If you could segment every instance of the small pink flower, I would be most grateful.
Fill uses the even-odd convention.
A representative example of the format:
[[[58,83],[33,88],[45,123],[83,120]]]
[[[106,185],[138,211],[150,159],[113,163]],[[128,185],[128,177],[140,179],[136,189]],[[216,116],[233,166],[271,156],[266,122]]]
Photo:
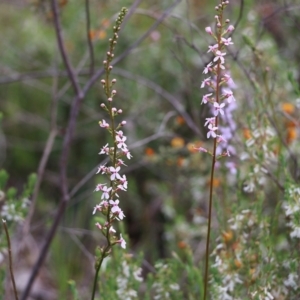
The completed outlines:
[[[205,28],[205,30],[208,34],[213,35],[213,33],[211,27],[210,28],[209,26]]]
[[[132,156],[128,149],[122,149],[124,154],[125,156],[126,154],[127,159],[131,159],[132,157]]]
[[[206,122],[205,122],[204,126],[206,126],[210,124],[215,125],[215,117],[210,117],[212,118],[206,118]]]
[[[216,137],[217,139],[217,143],[225,142],[226,143],[227,142],[225,138],[221,135],[217,135]]]
[[[100,127],[105,128],[109,128],[109,124],[103,119],[103,120],[99,122]]]
[[[226,33],[231,32],[235,29],[233,25],[229,25],[228,30],[227,28]]]
[[[211,79],[210,78],[212,77],[209,77],[207,78],[202,81],[201,88],[204,88],[205,85],[208,85],[208,87],[211,83]]]
[[[98,169],[96,173],[97,174],[101,172],[101,174],[105,174],[107,172],[107,168],[104,164],[102,167],[102,164],[99,168],[98,166]]]
[[[224,93],[223,94],[227,99],[228,103],[232,103],[230,102],[235,101],[235,99],[231,90],[227,89],[224,89]]]
[[[124,176],[119,179],[121,184],[122,184],[123,189],[125,189],[126,190],[128,185],[128,181],[127,180],[126,175],[122,175]]]
[[[95,224],[101,231],[103,227],[102,228],[102,224],[101,226],[98,222]]]
[[[127,166],[122,159],[118,159],[118,165],[122,165]]]
[[[200,151],[198,152],[203,152],[207,153],[208,151],[208,150],[202,147],[196,148],[195,146],[194,149]]]
[[[204,69],[203,73],[206,74],[210,71],[212,64],[212,62],[210,62]]]
[[[126,242],[123,238],[121,233],[120,235],[120,239],[116,242],[120,244],[123,249],[126,249]]]
[[[102,191],[103,187],[107,184],[98,184],[95,189],[94,191]]]
[[[114,226],[110,226],[109,231],[109,233],[116,233],[116,230],[112,227]]]
[[[219,60],[221,64],[224,64],[224,56],[227,54],[224,52],[222,53],[221,51],[217,50],[215,54],[216,55],[213,61],[216,62]]]
[[[230,153],[228,149],[221,155],[230,157]]]
[[[113,180],[111,181],[118,179],[122,178],[121,177],[119,173],[118,173],[120,170],[120,166],[116,167],[118,168],[110,167],[109,169],[111,173],[110,180]]]
[[[208,127],[209,130],[207,134],[207,138],[210,138],[210,135],[213,139],[214,138],[216,137],[216,133],[214,132],[219,128],[217,127],[216,127],[211,124],[209,124]]]
[[[216,52],[218,48],[218,44],[216,44],[212,46],[209,45],[208,48],[210,49],[207,51],[208,53],[211,52],[215,53]]]
[[[102,147],[101,152],[100,150],[99,154],[107,154],[108,156],[109,152],[109,148],[107,143],[106,145]]]
[[[99,210],[101,211],[101,205],[96,205],[98,206],[95,206],[92,214],[94,215],[98,209]]]
[[[127,138],[124,136],[118,136],[117,134],[116,139],[117,143],[117,147],[123,149],[127,149],[127,146],[125,142]]]
[[[101,197],[101,199],[106,198],[104,199],[109,199],[109,194],[112,189],[112,187],[109,187],[109,188],[105,186],[103,186],[102,189],[103,193]]]
[[[208,93],[210,94],[207,94],[203,96],[201,104],[204,104],[202,103],[206,104],[208,101],[209,103],[210,97],[212,94],[213,93]]]
[[[229,46],[227,45],[232,45],[233,43],[231,37],[230,37],[227,39],[223,38],[221,39],[224,45]]]
[[[214,115],[217,116],[218,116],[219,112],[221,115],[224,115],[224,111],[223,108],[225,105],[225,103],[222,103],[220,104],[216,102],[214,102],[215,112],[214,110]]]

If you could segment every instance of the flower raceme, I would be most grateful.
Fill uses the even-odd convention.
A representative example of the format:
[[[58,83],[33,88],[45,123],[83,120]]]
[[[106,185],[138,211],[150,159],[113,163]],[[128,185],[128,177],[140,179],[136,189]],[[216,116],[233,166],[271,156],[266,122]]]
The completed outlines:
[[[107,99],[106,104],[102,103],[100,106],[108,115],[108,119],[102,119],[99,123],[101,128],[108,131],[112,138],[111,147],[108,142],[101,149],[99,154],[108,156],[110,163],[99,166],[96,174],[106,175],[108,183],[98,183],[94,191],[102,193],[100,203],[94,207],[93,214],[100,213],[106,218],[96,223],[96,227],[103,233],[107,241],[106,247],[101,247],[102,257],[101,261],[109,253],[112,246],[119,243],[122,248],[126,249],[126,243],[121,234],[119,239],[115,235],[116,231],[113,226],[114,221],[122,221],[125,215],[119,205],[119,191],[127,191],[127,180],[126,175],[121,175],[121,168],[126,165],[122,159],[123,155],[129,159],[132,157],[126,144],[127,138],[121,128],[126,125],[126,121],[121,121],[118,125],[115,118],[122,114],[122,110],[113,106],[114,100],[117,92],[113,87],[116,83],[116,79],[110,80],[109,76],[113,66],[110,64],[114,56],[113,52],[118,39],[118,34],[122,22],[127,10],[123,8],[120,14],[113,29],[114,33],[113,37],[109,41],[109,49],[107,53],[106,58],[103,62],[106,76],[101,81]]]
[[[201,88],[208,88],[210,92],[203,96],[201,104],[210,105],[214,117],[210,118],[207,118],[204,126],[208,128],[207,137],[215,139],[218,145],[217,153],[220,157],[229,155],[228,144],[227,145],[228,137],[222,135],[223,130],[219,125],[219,117],[222,117],[226,120],[228,120],[228,107],[231,102],[236,101],[230,88],[233,84],[230,74],[226,70],[225,60],[226,56],[226,47],[233,45],[232,37],[226,37],[226,35],[234,30],[233,26],[227,24],[231,21],[227,20],[223,21],[223,11],[230,1],[223,1],[216,7],[217,15],[215,16],[216,24],[216,28],[215,33],[211,27],[206,27],[205,31],[214,38],[216,43],[208,47],[208,53],[212,53],[214,56],[204,69],[203,74],[207,74],[209,76],[203,80],[201,84]],[[203,152],[203,149],[196,149]],[[211,153],[208,149],[206,152]]]

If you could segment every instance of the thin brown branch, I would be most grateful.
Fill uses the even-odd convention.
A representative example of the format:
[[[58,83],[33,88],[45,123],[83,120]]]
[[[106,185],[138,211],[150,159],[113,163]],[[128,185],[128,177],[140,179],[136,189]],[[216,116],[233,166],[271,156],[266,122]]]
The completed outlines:
[[[9,234],[8,229],[6,224],[6,220],[2,219],[2,223],[5,231],[8,247],[9,261],[9,268],[11,277],[11,281],[12,281],[15,298],[17,300],[18,300],[18,296],[16,287],[15,278],[14,280],[13,266],[11,246]]]
[[[61,25],[60,21],[58,5],[56,0],[51,0],[51,6],[53,14],[54,25],[56,33],[58,47],[68,74],[68,76],[72,84],[75,94],[80,96],[83,97],[78,81],[78,79],[74,71],[66,51],[63,40],[62,33]]]
[[[90,56],[90,76],[92,76],[94,72],[95,59],[94,58],[94,51],[91,36],[91,26],[90,13],[90,9],[89,0],[85,0],[85,4],[86,22],[87,40],[89,54]]]

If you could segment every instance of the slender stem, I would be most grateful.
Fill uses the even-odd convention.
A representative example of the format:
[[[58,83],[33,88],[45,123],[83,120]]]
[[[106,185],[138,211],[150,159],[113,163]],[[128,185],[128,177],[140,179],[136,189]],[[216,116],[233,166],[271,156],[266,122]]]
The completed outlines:
[[[208,288],[208,284],[209,270],[208,272],[209,266],[209,256],[210,250],[209,252],[210,241],[211,225],[212,205],[213,199],[212,200],[213,191],[213,187],[214,173],[216,158],[215,160],[216,148],[217,143],[215,138],[214,143],[213,155],[211,171],[210,184],[210,191],[209,202],[208,221],[208,227],[207,232],[206,247],[205,266],[204,288],[204,298],[202,299],[206,300],[206,297]]]
[[[8,246],[9,260],[9,266],[11,278],[13,286],[14,293],[15,297],[16,300],[18,300],[18,296],[15,281],[13,271],[13,264],[12,259],[11,246],[9,234],[6,223],[6,222],[7,221],[2,219],[2,223],[6,234],[6,237]]]
[[[96,273],[94,278],[93,287],[92,295],[91,300],[94,300],[97,284],[99,271],[100,271],[103,261],[105,257],[105,254],[109,252],[111,247],[111,246],[110,242],[103,251],[102,254],[102,256],[96,268]]]
[[[90,32],[91,28],[90,11],[89,4],[89,0],[85,0],[85,1],[86,22],[87,38],[89,52],[90,56],[90,76],[92,76],[94,72],[94,63],[95,65],[94,56],[94,51]]]
[[[209,269],[209,265],[210,243],[211,226],[212,212],[213,192],[214,176],[215,166],[216,160],[217,138],[214,138],[214,143],[212,155],[212,164],[211,169],[210,186],[209,203],[208,220],[208,224],[206,244],[205,266],[204,287],[204,295],[203,300],[206,300],[207,296],[208,289]],[[216,78],[216,84],[215,88],[216,102],[219,103],[220,101],[220,89],[221,75],[220,60],[217,65]],[[218,48],[220,51],[222,46],[221,43],[221,31],[220,27],[217,31],[217,36]],[[215,126],[218,127],[218,114],[215,118]],[[219,16],[219,20],[222,25],[222,12]]]

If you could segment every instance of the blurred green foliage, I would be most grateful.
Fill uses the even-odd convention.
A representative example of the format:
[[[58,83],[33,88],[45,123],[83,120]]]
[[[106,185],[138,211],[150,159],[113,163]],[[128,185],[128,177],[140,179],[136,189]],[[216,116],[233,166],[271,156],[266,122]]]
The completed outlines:
[[[112,73],[117,80],[116,106],[124,111],[123,117],[129,125],[125,129],[133,156],[126,175],[129,182],[128,193],[121,194],[121,205],[125,212],[126,231],[129,236],[133,253],[144,251],[146,260],[152,264],[159,259],[170,257],[172,252],[178,252],[179,259],[169,265],[177,276],[187,260],[185,278],[187,286],[191,286],[191,281],[201,281],[201,272],[194,266],[190,254],[184,252],[191,247],[198,265],[206,230],[205,220],[209,183],[210,159],[206,155],[192,152],[193,145],[211,146],[206,139],[203,124],[209,113],[200,103],[204,92],[199,91],[204,66],[211,60],[206,47],[212,42],[203,29],[213,23],[213,9],[216,3],[204,1],[182,1],[162,23],[125,59],[118,64]],[[57,134],[46,168],[33,220],[32,233],[39,241],[48,228],[60,198],[60,159],[62,144],[74,94],[58,50],[49,1],[37,0],[27,5],[0,4],[0,109],[3,113],[3,123],[0,141],[1,164],[10,174],[9,179],[5,171],[0,172],[0,189],[7,187],[6,194],[8,200],[18,198],[28,175],[37,170],[49,135],[55,122]],[[238,88],[234,91],[238,104],[235,118],[238,126],[234,142],[239,151],[234,157],[234,162],[240,162],[242,152],[248,151],[245,142],[245,129],[253,131],[260,125],[277,127],[282,137],[296,157],[300,150],[298,140],[289,141],[288,117],[281,110],[281,103],[292,103],[299,110],[299,66],[299,34],[299,16],[296,10],[276,10],[281,2],[233,1],[227,14],[234,24],[240,14],[241,2],[244,6],[240,21],[233,36],[235,47],[228,55],[231,74]],[[99,79],[86,96],[81,106],[68,164],[68,181],[71,189],[75,189],[57,237],[51,248],[51,271],[61,300],[68,291],[68,279],[76,279],[78,289],[88,284],[82,275],[92,278],[92,269],[87,257],[82,258],[83,248],[90,254],[101,243],[92,214],[93,207],[100,201],[99,194],[93,192],[96,184],[102,182],[100,176],[93,175],[104,157],[96,155],[106,143],[107,136],[97,123],[104,117],[99,105],[105,100]],[[275,207],[281,207],[283,197],[272,180],[257,194],[245,194],[243,188],[256,163],[254,154],[250,161],[241,165],[236,176],[230,176],[223,163],[216,183],[216,219],[225,227],[213,233],[215,238],[226,228],[228,219],[250,203],[257,203],[256,211],[272,213]],[[79,76],[81,87],[88,81],[90,61],[87,40],[84,1],[60,0],[60,13],[64,42],[71,62]],[[132,1],[110,1],[90,0],[91,29],[96,69],[101,68],[107,47],[107,40],[111,35],[113,22],[121,6],[132,5]],[[120,55],[142,36],[173,2],[152,0],[143,1],[122,29],[115,56]],[[284,152],[274,174],[280,183],[290,176],[297,182],[300,176],[292,157]],[[200,130],[201,136],[192,131],[173,104],[180,104]],[[173,278],[160,269],[148,276],[151,282],[160,276],[169,284]],[[28,198],[36,179],[31,176],[22,196]],[[275,152],[285,151],[284,145],[273,139],[269,144]],[[108,278],[103,273],[104,283],[116,285],[115,278]],[[271,221],[279,232],[283,232],[282,222]],[[192,294],[198,296],[201,291],[194,285]],[[85,228],[82,232],[69,233],[73,228]],[[289,8],[295,6],[298,1],[288,1]],[[263,164],[264,153],[260,152],[259,162]],[[73,285],[71,286],[73,297],[77,297]],[[289,118],[293,120],[298,117],[295,112]],[[143,144],[146,137],[152,138]],[[122,267],[114,264],[115,269]]]

